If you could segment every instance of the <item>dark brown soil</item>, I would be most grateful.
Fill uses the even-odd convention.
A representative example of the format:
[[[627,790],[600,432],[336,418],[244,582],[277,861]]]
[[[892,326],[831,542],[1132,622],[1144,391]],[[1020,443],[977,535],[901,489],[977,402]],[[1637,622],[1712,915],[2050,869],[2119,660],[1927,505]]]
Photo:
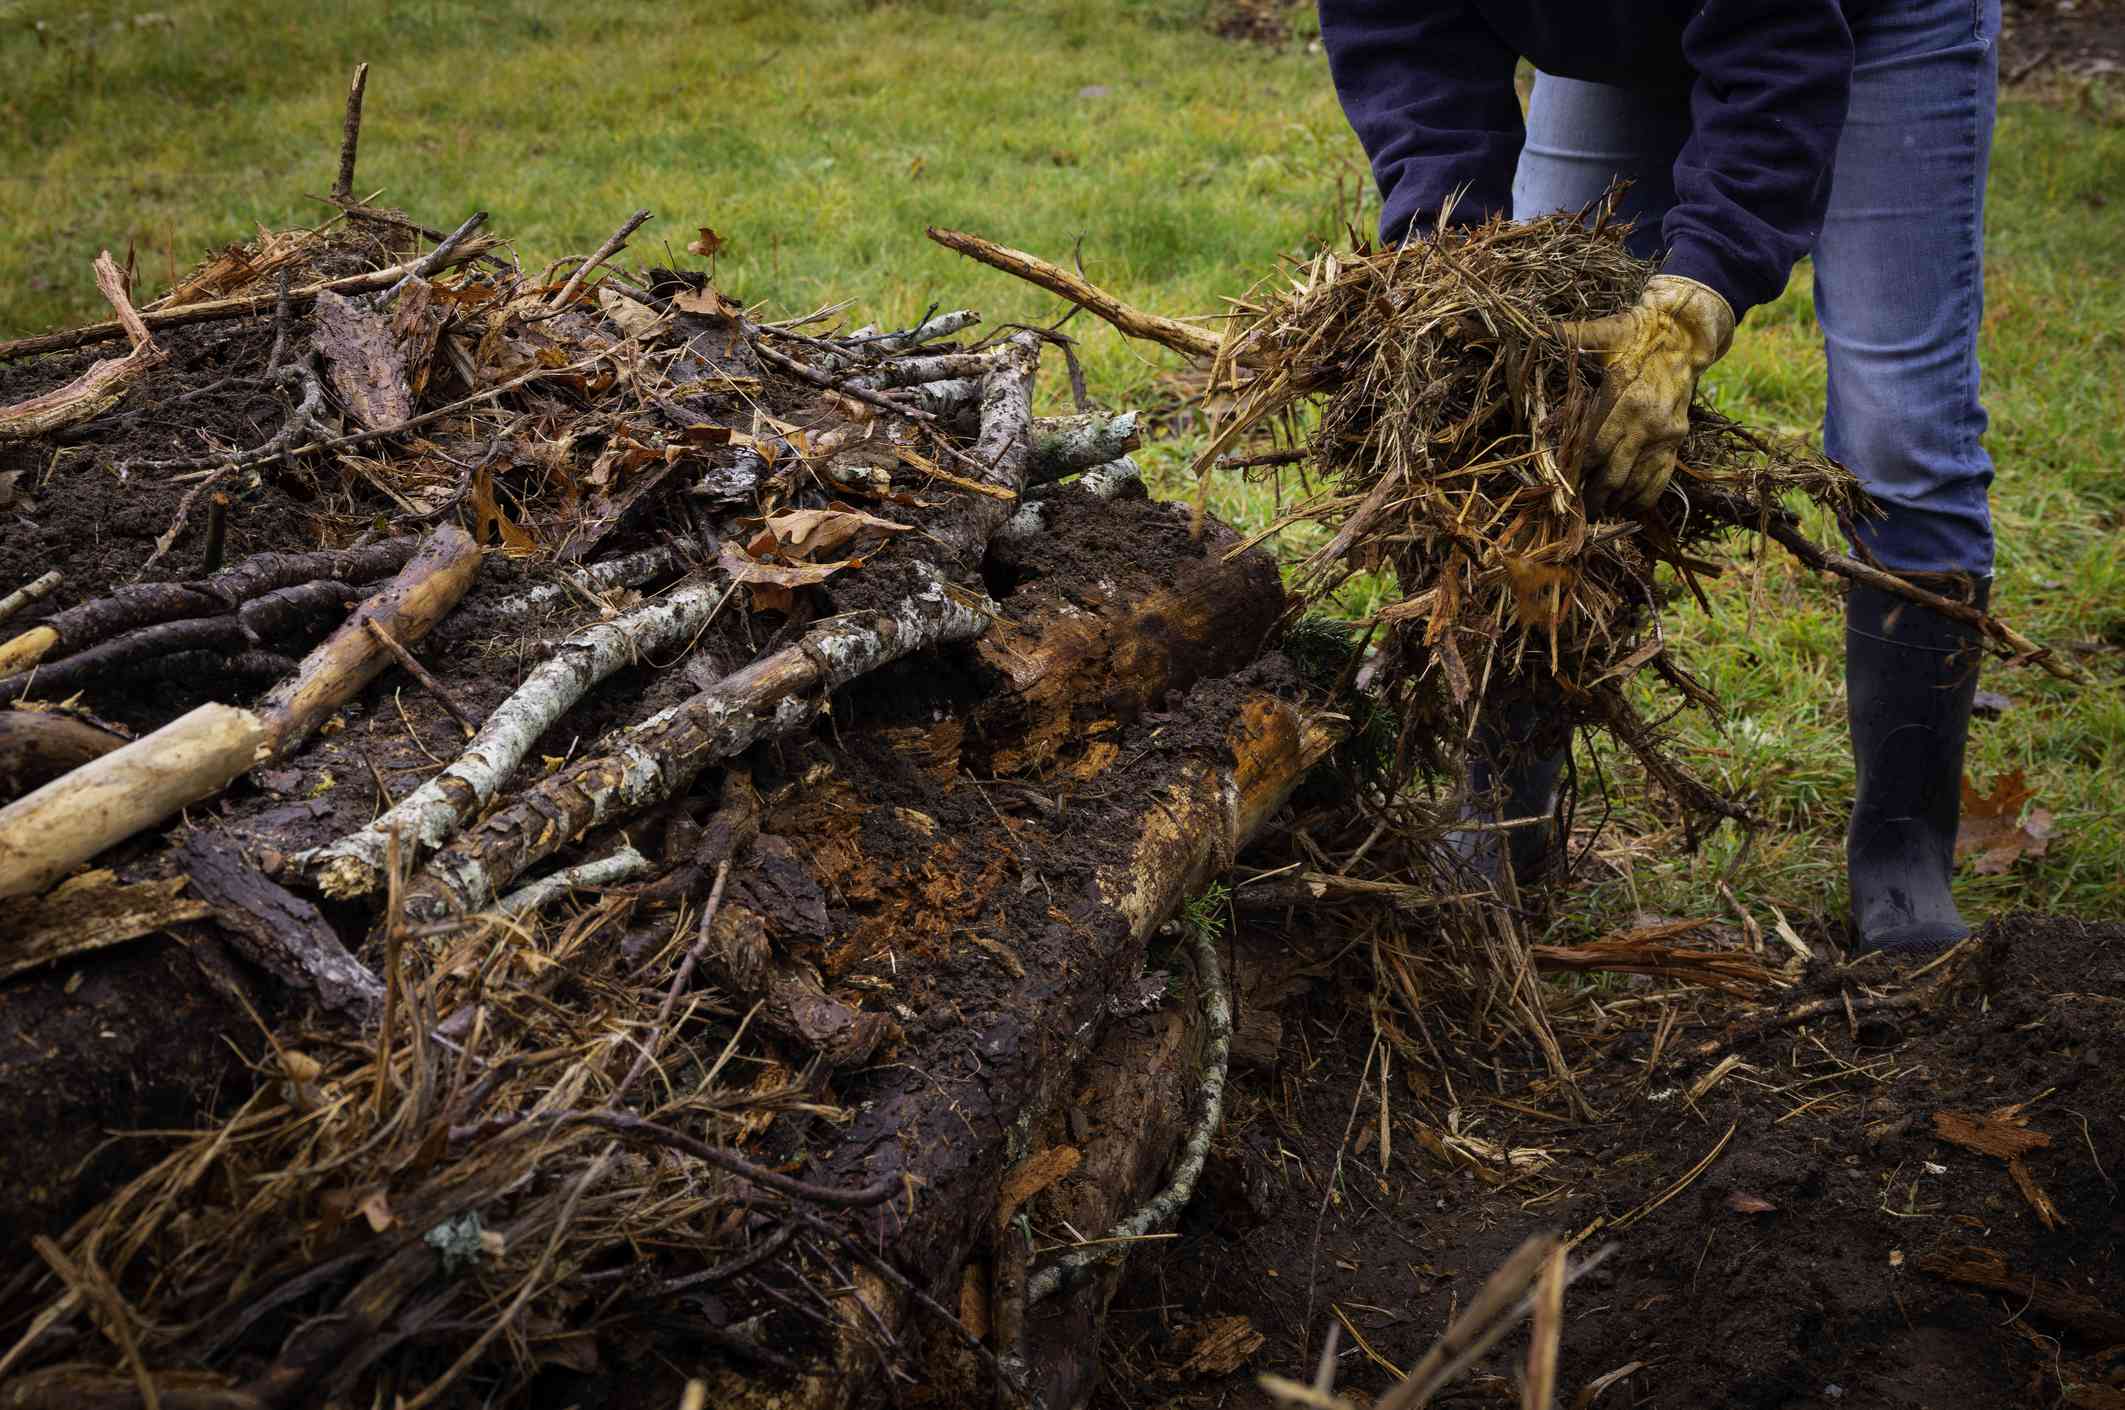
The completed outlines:
[[[2011,83],[2060,77],[2077,78],[2115,77],[2125,73],[2125,0],[2005,0],[2000,48],[2002,77]]]
[[[1169,1406],[1262,1405],[1251,1371],[1308,1376],[1328,1325],[1341,1316],[1379,1358],[1405,1369],[1429,1347],[1449,1317],[1524,1238],[1543,1230],[1586,1235],[1582,1253],[1613,1242],[1610,1259],[1567,1294],[1560,1404],[1606,1373],[1638,1365],[1599,1395],[1599,1406],[1979,1410],[2010,1406],[2113,1405],[2125,1373],[2125,1202],[2125,926],[2024,915],[1988,927],[1981,951],[1932,1011],[1866,1013],[1861,987],[1826,971],[1787,1000],[1850,992],[1862,1007],[1731,1048],[1747,1062],[1694,1102],[1686,1094],[1712,1060],[1647,1067],[1652,1028],[1635,1023],[1594,1036],[1584,1090],[1600,1119],[1576,1124],[1505,1106],[1523,1074],[1462,1061],[1448,1086],[1436,1075],[1390,1080],[1392,1159],[1381,1168],[1379,1068],[1367,1076],[1369,974],[1327,977],[1286,1008],[1277,1069],[1247,1073],[1212,1169],[1176,1242],[1151,1246],[1116,1302],[1104,1406],[1138,1407],[1186,1330],[1212,1318],[1242,1314],[1268,1339],[1243,1374],[1184,1387]],[[1939,1138],[1936,1111],[1981,1116],[2018,1103],[2047,1144],[2027,1155],[2028,1174],[2059,1209],[2060,1228],[2046,1229],[2002,1162]],[[1504,1147],[1543,1152],[1518,1170],[1474,1160],[1452,1168],[1427,1152],[1421,1127],[1439,1133],[1454,1127]],[[1440,1403],[1517,1403],[1518,1333]],[[1346,1333],[1338,1389],[1376,1395],[1393,1378]],[[2004,1292],[1964,1286],[1938,1275],[1944,1261],[1992,1267]],[[1672,1054],[1723,1035],[1685,1024],[1665,1041]],[[1673,1188],[1725,1140],[1724,1148],[1693,1181]]]

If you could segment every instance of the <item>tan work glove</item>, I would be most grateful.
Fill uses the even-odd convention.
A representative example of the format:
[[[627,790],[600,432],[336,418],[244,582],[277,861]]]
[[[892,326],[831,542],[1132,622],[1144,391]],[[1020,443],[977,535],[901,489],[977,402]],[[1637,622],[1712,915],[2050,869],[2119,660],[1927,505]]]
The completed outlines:
[[[1573,347],[1599,355],[1607,372],[1598,404],[1609,407],[1594,436],[1592,461],[1583,486],[1590,507],[1651,507],[1667,484],[1688,429],[1688,411],[1699,375],[1728,351],[1735,323],[1733,310],[1719,293],[1696,280],[1665,274],[1652,277],[1635,307],[1607,318],[1561,324],[1562,337]]]

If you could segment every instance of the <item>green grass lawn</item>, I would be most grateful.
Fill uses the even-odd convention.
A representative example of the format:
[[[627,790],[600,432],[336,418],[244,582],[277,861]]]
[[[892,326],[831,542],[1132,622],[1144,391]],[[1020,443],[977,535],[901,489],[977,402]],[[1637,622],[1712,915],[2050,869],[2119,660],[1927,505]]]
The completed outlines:
[[[373,63],[360,185],[445,227],[481,207],[532,263],[589,248],[638,205],[658,212],[634,253],[678,258],[699,224],[726,238],[718,281],[745,299],[795,313],[845,299],[868,321],[906,319],[934,303],[978,306],[994,320],[1052,321],[1058,301],[942,252],[921,237],[924,224],[957,225],[1066,260],[1128,298],[1168,313],[1212,313],[1292,253],[1356,220],[1360,164],[1317,53],[1228,43],[1206,32],[1197,0],[871,4],[851,0],[625,8],[424,0],[275,9],[168,0],[156,5],[0,0],[0,337],[100,316],[88,266],[98,248],[133,246],[150,283],[253,227],[315,221],[334,170],[344,81],[357,59]],[[1965,885],[1972,906],[2125,911],[2125,333],[2125,198],[2110,188],[2125,165],[2125,130],[2113,95],[2091,90],[2062,102],[2010,101],[2003,113],[1993,177],[1986,366],[2002,545],[1998,607],[2040,640],[2108,647],[2082,657],[2100,684],[2071,688],[2025,668],[1987,678],[2016,704],[1975,734],[1974,774],[2024,770],[2059,830],[2047,856]],[[1842,904],[1840,828],[1848,799],[1836,593],[1782,561],[1740,559],[1716,590],[1712,613],[1676,608],[1691,658],[1732,706],[1725,729],[1694,715],[1677,722],[1684,752],[1772,821],[1737,864],[1731,833],[1694,858],[1677,855],[1658,810],[1624,799],[1603,882],[1562,924],[1591,929],[1639,911],[1697,914],[1724,909],[1723,876],[1759,917],[1831,913]],[[1784,299],[1754,314],[1713,379],[1720,400],[1745,419],[1810,431],[1821,416],[1821,356],[1803,269]],[[1174,359],[1077,320],[1094,389],[1112,403],[1146,395]],[[1228,518],[1261,523],[1267,492],[1233,483],[1216,495]],[[1186,463],[1186,440],[1150,448],[1153,470]]]

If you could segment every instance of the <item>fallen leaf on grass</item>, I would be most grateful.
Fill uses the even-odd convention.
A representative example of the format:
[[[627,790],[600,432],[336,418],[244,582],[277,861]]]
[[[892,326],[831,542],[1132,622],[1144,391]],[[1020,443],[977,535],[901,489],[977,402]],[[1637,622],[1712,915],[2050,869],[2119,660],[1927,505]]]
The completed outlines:
[[[697,227],[698,235],[696,239],[688,243],[687,248],[689,252],[702,257],[713,258],[723,247],[726,240],[710,227]]]
[[[1989,795],[1980,792],[1966,775],[1962,783],[1962,819],[1953,854],[1958,861],[1974,856],[1973,871],[1981,875],[2005,874],[2020,858],[2044,856],[2055,830],[2052,812],[2041,808],[2026,808],[2034,796],[2022,770],[1996,777]]]

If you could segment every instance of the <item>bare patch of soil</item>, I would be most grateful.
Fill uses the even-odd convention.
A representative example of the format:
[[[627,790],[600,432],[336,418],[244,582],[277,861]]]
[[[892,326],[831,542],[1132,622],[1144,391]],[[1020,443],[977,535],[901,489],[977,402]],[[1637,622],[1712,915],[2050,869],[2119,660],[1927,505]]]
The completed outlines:
[[[1615,1253],[1567,1296],[1560,1403],[1612,1407],[1747,1407],[1751,1410],[1991,1410],[2010,1405],[2116,1406],[2125,1377],[2125,1202],[2125,926],[2021,915],[1988,926],[1979,951],[1929,1010],[1867,1009],[1865,981],[1890,977],[1869,965],[1840,975],[1825,969],[1787,1000],[1851,995],[1855,1009],[1723,1047],[1745,1063],[1692,1099],[1716,1059],[1650,1064],[1655,1028],[1635,1018],[1595,1031],[1584,1089],[1599,1118],[1579,1124],[1520,1105],[1513,1059],[1462,1054],[1449,1074],[1389,1074],[1386,1149],[1380,1139],[1382,1083],[1357,976],[1326,975],[1286,1007],[1276,1068],[1248,1073],[1181,1240],[1150,1246],[1115,1304],[1106,1407],[1263,1405],[1252,1371],[1308,1376],[1329,1323],[1345,1322],[1339,1390],[1376,1395],[1428,1348],[1451,1314],[1521,1240],[1540,1230],[1586,1233],[1585,1249],[1614,1242]],[[1205,1322],[1245,1316],[1267,1339],[1246,1370],[1221,1381],[1161,1384]],[[2058,1211],[2049,1228],[2003,1160],[1945,1138],[1936,1115],[2027,1124],[2027,1179]],[[1518,1335],[1440,1403],[1517,1403]],[[1440,1134],[1490,1143],[1508,1158],[1442,1157]],[[1730,1035],[1684,1024],[1662,1041],[1669,1056]],[[1627,1366],[1593,1401],[1572,1397]]]

